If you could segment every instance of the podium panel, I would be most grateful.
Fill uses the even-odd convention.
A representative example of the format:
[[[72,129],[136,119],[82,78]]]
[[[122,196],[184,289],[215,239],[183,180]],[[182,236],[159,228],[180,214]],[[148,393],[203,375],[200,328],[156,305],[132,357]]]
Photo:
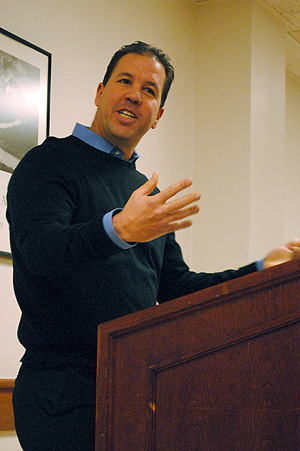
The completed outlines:
[[[96,430],[96,450],[134,451],[274,451],[300,451],[300,360],[298,356],[300,347],[300,263],[295,261],[231,281],[155,307],[99,325],[98,342],[97,409]]]

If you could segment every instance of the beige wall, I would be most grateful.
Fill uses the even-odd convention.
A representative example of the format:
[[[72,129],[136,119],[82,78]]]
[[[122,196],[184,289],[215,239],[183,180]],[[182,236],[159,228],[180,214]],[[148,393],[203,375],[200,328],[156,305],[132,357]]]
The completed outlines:
[[[292,74],[287,74],[286,87],[286,136],[285,159],[285,172],[284,177],[285,191],[284,189],[285,201],[284,228],[285,232],[285,241],[292,237],[300,235],[300,198],[299,194],[300,190],[300,178],[299,176],[300,162],[300,82]]]
[[[260,257],[269,245],[299,234],[300,210],[299,200],[300,134],[300,82],[289,75],[286,84],[286,126],[280,136],[280,144],[276,151],[286,166],[282,167],[278,178],[273,178],[279,166],[273,168],[269,184],[283,195],[280,201],[280,221],[275,211],[276,202],[271,205],[264,203],[259,207],[267,212],[266,236],[261,243],[260,229],[255,230],[256,220],[264,226],[264,217],[260,218],[255,193],[255,175],[251,170],[251,159],[257,158],[257,149],[261,142],[254,146],[251,138],[253,119],[253,73],[252,60],[256,44],[253,38],[253,32],[265,27],[265,19],[281,43],[275,52],[275,60],[282,58],[275,78],[282,84],[284,77],[282,42],[284,30],[278,20],[271,17],[249,0],[200,7],[189,0],[157,0],[150,2],[115,0],[108,2],[97,0],[25,1],[12,0],[3,3],[0,26],[53,53],[51,112],[51,135],[64,136],[70,133],[76,121],[89,125],[94,115],[93,96],[112,53],[121,45],[137,39],[145,40],[161,47],[170,55],[176,70],[175,82],[166,105],[166,111],[158,128],[147,135],[137,149],[142,156],[138,167],[149,176],[155,170],[160,171],[160,188],[186,176],[194,176],[194,186],[202,192],[201,211],[192,229],[177,234],[186,259],[193,269],[213,271],[247,263],[251,257]],[[0,277],[2,314],[0,318],[0,378],[15,378],[22,349],[16,339],[16,330],[19,314],[13,295],[11,262],[0,258]],[[0,439],[0,451],[19,450],[15,437],[1,434]],[[280,127],[284,127],[285,86],[279,91],[281,116]],[[263,65],[268,70],[275,65],[267,59]],[[272,123],[267,111],[267,124]],[[264,163],[264,171],[269,166]]]
[[[273,16],[259,4],[250,0],[232,2],[203,2],[198,9],[197,52],[197,81],[195,115],[195,178],[202,192],[202,214],[196,219],[197,227],[193,227],[193,265],[210,271],[219,270],[229,266],[234,267],[264,256],[267,251],[284,242],[289,231],[284,225],[284,219],[287,209],[299,225],[299,214],[286,207],[284,171],[284,163],[293,139],[292,137],[285,150],[285,50],[286,34],[284,25],[277,17]],[[295,88],[292,103],[298,108],[295,104],[299,89]],[[299,133],[294,126],[294,134]]]
[[[264,253],[269,249],[284,241],[284,195],[283,191],[284,177],[285,127],[285,87],[286,69],[285,52],[286,36],[284,24],[278,19],[272,16],[259,5],[254,4],[252,14],[251,77],[251,95],[250,150],[250,195],[249,210],[250,214],[249,247],[249,258],[253,259]]]
[[[249,217],[249,186],[251,91],[251,2],[244,1],[232,4],[231,2],[204,3],[198,10],[197,68],[198,72],[196,94],[197,98],[195,120],[195,177],[202,193],[202,210],[193,230],[194,256],[193,263],[203,270],[214,271],[248,263]]]

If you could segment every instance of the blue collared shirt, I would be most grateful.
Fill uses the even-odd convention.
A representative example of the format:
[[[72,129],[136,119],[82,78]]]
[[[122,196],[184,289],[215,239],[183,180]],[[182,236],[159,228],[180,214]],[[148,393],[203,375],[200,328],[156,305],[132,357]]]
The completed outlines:
[[[103,138],[91,130],[89,127],[76,123],[75,127],[73,131],[72,135],[100,151],[110,154],[119,159],[123,159],[123,154],[122,150],[115,146],[114,146]],[[113,227],[112,218],[116,211],[121,211],[122,208],[111,211],[104,215],[103,220],[103,226],[107,234],[114,243],[118,246],[123,249],[128,249],[134,246],[135,244],[130,244],[122,240],[118,235]],[[139,158],[139,154],[134,150],[132,157],[127,161],[134,162]]]
[[[95,148],[99,150],[112,155],[120,159],[123,159],[123,154],[122,150],[115,146],[114,146],[96,133],[94,132],[88,127],[78,123],[77,122],[73,131],[72,135],[76,137]],[[139,158],[139,154],[134,150],[132,157],[127,161],[134,162]]]

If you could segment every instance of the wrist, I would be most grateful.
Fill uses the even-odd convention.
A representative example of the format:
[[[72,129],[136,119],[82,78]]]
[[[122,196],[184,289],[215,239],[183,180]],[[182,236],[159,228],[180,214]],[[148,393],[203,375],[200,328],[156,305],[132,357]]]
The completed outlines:
[[[128,228],[124,222],[123,219],[123,215],[122,210],[119,209],[114,211],[112,218],[112,225],[114,229],[115,232],[121,240],[132,245],[134,243],[128,233]]]
[[[111,211],[104,215],[103,220],[103,226],[109,238],[119,247],[123,249],[129,249],[134,246],[135,246],[136,243],[131,243],[127,242],[120,237],[114,227],[113,223],[113,219],[115,215],[116,215],[123,210],[119,208]]]

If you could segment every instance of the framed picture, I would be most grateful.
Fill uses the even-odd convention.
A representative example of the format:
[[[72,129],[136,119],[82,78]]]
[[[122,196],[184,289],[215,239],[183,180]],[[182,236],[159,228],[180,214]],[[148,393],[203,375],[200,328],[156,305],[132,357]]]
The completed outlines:
[[[27,151],[44,141],[49,134],[50,116],[51,57],[50,53],[0,27],[0,256],[10,257],[9,230],[6,218],[6,197],[7,187],[11,173]]]

